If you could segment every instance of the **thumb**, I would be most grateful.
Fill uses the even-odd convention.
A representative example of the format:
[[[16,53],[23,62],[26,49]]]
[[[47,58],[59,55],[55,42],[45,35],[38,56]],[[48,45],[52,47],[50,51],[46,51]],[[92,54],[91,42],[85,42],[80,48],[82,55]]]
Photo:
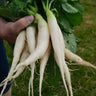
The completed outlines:
[[[13,22],[13,27],[14,29],[17,33],[18,34],[21,30],[25,28],[33,22],[34,18],[33,16],[27,16],[25,17],[20,19],[14,23]]]

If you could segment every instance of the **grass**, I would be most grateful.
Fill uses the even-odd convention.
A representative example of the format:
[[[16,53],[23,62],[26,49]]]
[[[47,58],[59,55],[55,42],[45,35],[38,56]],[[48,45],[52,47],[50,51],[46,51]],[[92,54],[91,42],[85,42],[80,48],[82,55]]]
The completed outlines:
[[[79,26],[77,26],[74,28],[75,30],[74,34],[80,39],[80,43],[78,45],[77,50],[77,54],[81,56],[84,59],[96,65],[96,0],[81,0],[81,4],[83,5],[85,10],[84,14],[84,18],[82,24]],[[71,72],[72,84],[73,88],[74,96],[96,96],[96,70],[94,70],[94,69],[82,66],[69,66],[72,70],[79,69]],[[48,63],[52,64],[49,66],[48,64],[47,66],[45,75],[43,83],[42,94],[42,96],[66,96],[66,93],[64,88],[63,85],[61,77],[57,67],[52,65],[53,64],[52,58],[50,58],[50,62]],[[29,69],[27,68],[23,74],[13,82],[12,92],[12,96],[27,96],[28,90],[28,82],[30,75]],[[37,64],[37,68],[35,72],[34,87],[34,96],[38,96],[39,77],[39,70],[38,72],[39,67]],[[12,60],[12,53],[11,48],[6,42],[6,48],[8,56],[9,63],[11,64]],[[54,70],[53,71],[53,66],[54,68]]]

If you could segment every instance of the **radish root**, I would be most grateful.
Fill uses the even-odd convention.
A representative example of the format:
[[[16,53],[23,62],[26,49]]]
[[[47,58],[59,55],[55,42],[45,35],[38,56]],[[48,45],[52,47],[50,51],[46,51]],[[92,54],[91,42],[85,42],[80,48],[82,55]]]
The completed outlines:
[[[66,48],[65,49],[65,57],[68,59],[77,63],[76,65],[81,65],[91,67],[95,69],[96,69],[96,66],[95,66],[88,62],[84,60],[80,57],[77,55],[73,53],[69,50]]]

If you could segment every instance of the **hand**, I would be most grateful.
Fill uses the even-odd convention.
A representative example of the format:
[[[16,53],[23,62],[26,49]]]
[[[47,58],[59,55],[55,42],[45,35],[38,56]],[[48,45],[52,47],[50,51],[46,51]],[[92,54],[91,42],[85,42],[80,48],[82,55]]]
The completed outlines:
[[[15,22],[8,22],[1,18],[0,19],[0,38],[4,39],[5,40],[9,41],[13,43],[15,43],[15,41],[17,37],[21,30],[25,28],[30,24],[33,22],[34,18],[33,16],[27,16],[23,18],[22,18]]]

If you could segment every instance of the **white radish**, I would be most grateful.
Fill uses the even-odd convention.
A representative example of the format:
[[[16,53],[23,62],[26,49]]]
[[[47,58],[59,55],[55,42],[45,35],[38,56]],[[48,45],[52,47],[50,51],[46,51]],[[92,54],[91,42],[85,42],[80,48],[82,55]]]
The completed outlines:
[[[31,54],[33,52],[36,46],[36,28],[32,26],[28,27],[26,29],[26,34],[27,40],[29,51]]]
[[[20,62],[23,62],[25,59],[26,61],[26,59],[29,55],[30,54],[29,51],[27,42],[26,41],[25,46],[23,52],[20,59]]]
[[[67,70],[69,70],[66,64],[65,63],[65,54],[64,54],[63,58],[64,57],[63,61],[64,59],[64,65],[63,63],[64,70],[66,70],[65,74],[66,78],[69,88],[71,96],[73,95],[72,88],[71,81],[70,77],[71,79],[69,71]],[[66,51],[65,48],[65,44],[64,40],[63,35],[59,26],[58,24],[58,26],[60,38],[62,49],[64,52]],[[64,47],[63,48],[63,46],[64,46]],[[68,76],[68,74],[69,74],[69,75]]]
[[[25,38],[26,40],[25,35],[25,31],[22,31],[18,36],[16,40],[15,46],[14,49],[14,55],[13,53],[14,56],[12,64],[10,71],[8,75],[9,77],[11,75],[11,71],[13,74],[13,71],[15,68],[20,58],[20,56],[24,47],[25,43]]]
[[[46,11],[48,23],[51,37],[53,48],[55,54],[57,58],[57,59],[58,62],[56,62],[60,64],[58,64],[62,75],[63,82],[65,86],[65,88],[67,87],[66,86],[64,78],[64,74],[65,74],[69,88],[70,89],[72,90],[70,92],[71,96],[73,96],[72,89],[69,84],[71,84],[70,74],[67,66],[64,59],[65,58],[63,54],[61,53],[64,52],[62,48],[62,46],[60,42],[61,42],[60,39],[60,33],[59,32],[61,31],[59,31],[57,22],[55,17],[51,11],[49,10]],[[66,88],[67,95],[68,96],[68,90]],[[64,45],[63,43],[63,47],[64,49]]]
[[[48,60],[50,55],[51,49],[51,43],[49,43],[49,46],[44,56],[41,58],[40,63],[40,76],[39,89],[39,96],[41,96],[42,83],[43,79],[44,71]]]
[[[37,44],[36,48],[32,54],[23,62],[17,65],[15,72],[19,67],[23,66],[27,66],[31,64],[41,58],[42,58],[42,57],[45,53],[48,47],[49,41],[49,33],[48,26],[46,22],[42,17],[40,14],[36,14],[36,16],[35,16],[38,22],[38,32],[39,30],[38,35]]]
[[[60,38],[59,38],[61,46],[62,44],[61,50],[64,51],[65,49],[65,45],[62,33],[61,34],[61,30],[58,24],[57,28],[58,27],[59,34]],[[68,89],[67,86],[65,79],[63,80],[65,81],[63,81],[65,85],[66,93],[67,91],[67,96],[69,95]],[[54,56],[56,61],[59,67],[59,65],[58,58],[56,54],[54,52]]]
[[[26,58],[31,54],[29,52],[27,43],[26,42],[25,47],[21,56],[20,61],[20,62],[24,62],[22,61],[26,60]],[[24,70],[26,68],[23,66],[19,68],[15,74],[15,75],[12,76],[12,80],[13,79],[17,78]]]
[[[20,56],[24,47],[25,43],[25,31],[22,31],[18,36],[16,40],[16,43],[15,44],[13,56],[14,56],[13,59],[12,65],[8,75],[4,82],[4,86],[1,92],[0,96],[2,96],[3,93],[5,89],[10,78],[13,74],[13,72],[20,58]]]
[[[29,51],[31,55],[35,49],[36,45],[36,37],[35,39],[36,32],[36,28],[34,27],[28,27],[26,30],[26,34],[28,45]],[[33,84],[34,74],[35,66],[35,62],[31,64],[30,63],[31,71],[31,76],[29,82],[29,94],[28,92],[29,96],[30,96],[30,89],[32,88],[32,96],[33,96]],[[31,84],[31,88],[30,87]]]
[[[67,86],[65,79],[63,81],[66,91],[67,95],[68,96],[69,96],[69,94]],[[60,69],[60,66],[58,58],[56,54],[54,52],[54,57]],[[64,75],[64,77],[62,76],[62,78],[66,78],[65,77]],[[63,75],[65,74],[61,73],[61,75]],[[63,69],[63,64],[62,67]],[[61,69],[60,70],[61,72]]]
[[[30,90],[31,88],[32,89],[32,96],[34,96],[33,90],[33,82],[34,76],[35,64],[31,65],[31,76],[29,80],[29,89],[28,95],[30,96]],[[32,87],[30,88],[30,85]]]
[[[96,69],[96,66],[95,66],[88,62],[84,60],[80,57],[77,55],[73,53],[69,50],[66,48],[65,49],[65,57],[68,59],[77,63],[77,65],[81,65],[91,67],[95,69]]]

